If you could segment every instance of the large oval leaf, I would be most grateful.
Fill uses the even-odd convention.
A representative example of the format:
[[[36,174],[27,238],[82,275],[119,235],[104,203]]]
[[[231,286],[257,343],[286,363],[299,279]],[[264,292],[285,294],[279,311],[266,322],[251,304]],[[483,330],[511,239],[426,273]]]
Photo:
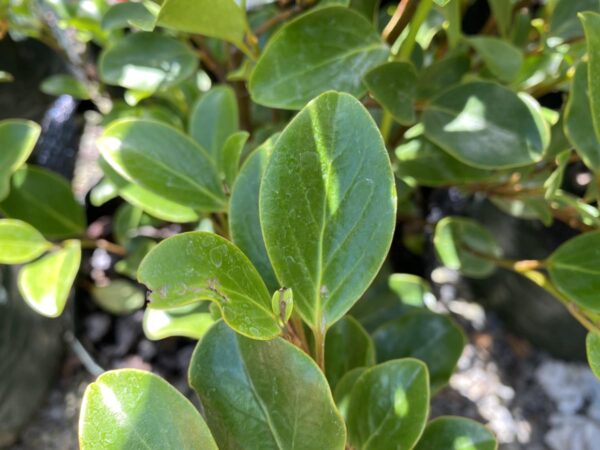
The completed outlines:
[[[156,33],[146,32],[130,33],[119,40],[113,45],[104,50],[99,59],[98,64],[99,75],[105,83],[150,93],[172,87],[189,77],[196,71],[198,64],[198,59],[190,48],[176,39]]]
[[[264,143],[251,154],[243,165],[234,185],[230,200],[229,223],[232,240],[249,258],[262,276],[271,293],[280,287],[275,275],[265,247],[259,216],[259,196],[261,181],[276,140],[276,135]]]
[[[344,450],[346,436],[344,423],[335,406],[325,378],[312,359],[296,347],[280,338],[265,342],[251,340],[236,334],[220,321],[206,334],[196,348],[190,364],[189,377],[191,385],[198,394],[205,409],[208,423],[220,448],[225,449],[266,450],[312,450],[317,449]]]
[[[389,51],[370,22],[359,14],[345,7],[334,6],[320,8],[306,14],[284,25],[270,40],[251,75],[249,89],[254,101],[260,104],[276,108],[300,109],[311,99],[328,90],[333,89],[350,93],[356,96],[362,95],[365,91],[361,81],[364,74],[371,68],[384,61]],[[332,34],[332,26],[336,30]]]
[[[20,271],[18,281],[19,290],[27,303],[37,312],[48,317],[58,317],[63,311],[74,281],[79,269],[81,258],[81,245],[79,240],[68,240],[63,243],[63,248],[49,254],[34,262],[25,265]]]
[[[270,339],[279,334],[278,319],[271,310],[271,297],[260,276],[250,261],[235,245],[218,235],[207,232],[189,232],[172,237],[163,241],[149,252],[141,263],[138,272],[138,279],[152,291],[150,308],[167,309],[206,300],[214,301],[221,310],[225,321],[233,328],[240,333],[256,339]]]
[[[171,448],[190,450],[219,450],[206,424],[192,403],[163,379],[149,372],[131,369],[121,369],[104,373],[88,386],[84,395],[79,421],[79,443],[82,450],[130,449],[141,449],[162,450]]]
[[[47,250],[53,245],[45,239],[35,228],[23,221],[11,219],[0,219],[0,264],[20,264],[28,262],[40,256]]]
[[[569,240],[560,246],[550,257],[547,262],[548,271],[551,279],[560,292],[583,307],[600,313],[600,298],[598,294],[600,287],[600,254],[597,250],[600,246],[600,231],[583,234]]]
[[[458,417],[439,417],[428,424],[422,436],[414,450],[440,450],[444,449],[461,450],[496,450],[497,446],[497,442],[492,432],[479,423],[472,420]]]
[[[330,325],[343,316],[364,292],[380,268],[389,248],[395,225],[396,193],[389,159],[380,134],[370,116],[359,101],[347,94],[326,93],[314,100],[296,116],[278,138],[262,182],[260,196],[260,217],[267,250],[274,269],[282,285],[293,288],[295,308],[312,328]]]
[[[41,127],[37,124],[33,122],[19,119],[1,120],[0,122],[0,202],[8,195],[10,175],[22,165],[27,159],[33,150],[41,131]]]
[[[162,123],[136,119],[125,119],[114,122],[106,129],[98,143],[103,157],[121,176],[140,185],[151,192],[187,207],[203,211],[219,211],[225,209],[226,201],[216,168],[205,150],[191,139],[176,129]]]
[[[426,365],[418,360],[408,358],[386,362],[365,371],[356,382],[352,390],[349,407],[348,420],[349,440],[354,447],[363,450],[387,450],[410,449],[414,446],[424,429],[429,410],[429,383]]]
[[[44,168],[32,166],[24,166],[12,175],[10,193],[0,204],[0,210],[7,216],[25,221],[33,226],[46,236],[52,238],[58,238],[83,234],[86,224],[84,208],[75,198],[70,185],[64,178]]]
[[[456,86],[435,97],[427,107],[423,115],[426,136],[456,158],[472,166],[491,169],[509,168],[527,165],[540,160],[549,142],[549,129],[539,111],[539,105],[530,97],[521,97],[510,90],[490,82],[475,81]]]

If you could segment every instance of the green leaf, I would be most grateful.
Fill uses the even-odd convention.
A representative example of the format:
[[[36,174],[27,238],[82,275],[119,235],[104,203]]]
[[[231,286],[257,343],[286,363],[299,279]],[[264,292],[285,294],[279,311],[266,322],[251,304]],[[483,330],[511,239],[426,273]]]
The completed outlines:
[[[382,264],[390,246],[396,220],[396,193],[389,159],[380,134],[369,114],[359,101],[347,94],[325,93],[310,103],[290,122],[277,140],[262,182],[260,194],[260,217],[267,251],[281,285],[293,288],[295,308],[312,328],[329,326],[343,316],[360,297],[372,281]]]
[[[58,238],[83,234],[86,226],[86,222],[84,208],[74,197],[71,187],[66,179],[44,168],[31,166],[24,166],[12,175],[10,194],[0,204],[0,210],[7,216],[25,221],[33,226],[46,236],[52,238]]]
[[[127,256],[114,264],[114,268],[117,273],[124,275],[132,279],[136,279],[138,267],[145,256],[157,243],[153,239],[141,236],[137,236],[126,243]]]
[[[230,202],[229,223],[232,240],[248,257],[260,273],[270,292],[274,291],[280,287],[268,257],[264,242],[259,215],[259,194],[262,177],[266,168],[278,135],[274,135],[252,152],[243,165],[233,187]]]
[[[230,86],[219,86],[212,89],[205,94],[201,96],[194,106],[190,115],[189,133],[203,148],[207,149],[216,166],[221,170],[223,167],[223,159],[222,150],[227,138],[239,129],[238,107],[234,91]]]
[[[366,367],[359,367],[350,370],[342,377],[336,385],[334,393],[334,399],[338,409],[343,418],[347,423],[349,411],[349,407],[352,391],[356,382],[360,377],[368,368]]]
[[[420,71],[417,81],[417,98],[425,100],[431,98],[445,90],[459,83],[470,68],[470,59],[465,55],[462,54],[454,56],[450,56],[434,62],[429,66]]]
[[[373,97],[387,110],[391,113],[395,120],[404,125],[412,124],[415,120],[414,104],[416,93],[417,74],[413,64],[406,62],[390,62],[379,66],[369,71],[365,76],[363,81]]]
[[[257,103],[274,108],[299,109],[316,96],[331,89],[347,92],[360,97],[365,91],[361,81],[364,74],[371,68],[383,62],[388,55],[388,48],[381,40],[379,34],[368,20],[353,10],[339,6],[331,6],[313,10],[286,24],[272,37],[252,72],[249,84],[249,89],[253,100]],[[335,24],[335,33],[332,33],[332,24]]]
[[[231,135],[224,143],[222,151],[222,170],[224,174],[225,181],[228,186],[233,186],[239,171],[241,156],[245,145],[249,137],[249,132],[241,131]]]
[[[117,243],[122,245],[131,239],[132,231],[135,231],[139,226],[144,213],[142,209],[136,207],[126,203],[118,207],[114,215],[112,227],[112,233]]]
[[[598,82],[600,75],[600,14],[591,12],[580,13],[579,16],[584,28],[586,38],[589,62],[588,65],[588,92],[591,109],[592,123],[593,121],[596,138],[600,139],[600,86]]]
[[[588,362],[590,367],[595,375],[600,379],[600,335],[593,332],[588,332],[586,340],[586,349]]]
[[[244,12],[234,0],[165,0],[159,14],[157,24],[164,27],[186,32],[204,35],[221,39],[231,42],[237,45],[243,44],[244,36],[247,29],[247,24]]]
[[[437,223],[435,230],[434,241],[435,250],[442,263],[449,268],[460,271],[467,276],[478,278],[488,276],[496,267],[492,259],[501,256],[502,252],[492,234],[478,223],[471,219],[460,217],[446,217]],[[486,260],[485,256],[490,256]]]
[[[198,304],[188,305],[182,307],[165,310],[160,310],[149,308],[145,310],[143,322],[143,328],[146,337],[151,340],[159,340],[174,336],[187,337],[193,339],[201,339],[204,335],[215,322],[211,314],[208,309],[209,302],[203,302]]]
[[[433,295],[430,284],[427,281],[420,277],[415,275],[403,273],[398,273],[390,275],[388,283],[391,290],[398,295],[403,304],[419,307],[425,306],[426,298]]]
[[[153,4],[150,2],[128,2],[124,3],[118,3],[111,5],[104,15],[101,24],[103,30],[112,30],[131,27],[132,26],[140,29],[144,31],[152,31],[155,25],[156,19],[156,14],[149,10],[148,6]]]
[[[205,300],[214,301],[221,310],[225,321],[239,333],[257,339],[271,339],[279,334],[278,319],[271,310],[271,297],[262,279],[252,264],[236,246],[220,236],[207,232],[188,232],[166,239],[151,250],[142,262],[138,271],[139,281],[147,286],[152,292],[149,297],[151,301],[150,307],[158,309],[168,309]]]
[[[81,258],[81,243],[77,240],[68,240],[63,243],[63,248],[48,254],[36,261],[26,265],[20,270],[18,284],[21,294],[30,307],[42,315],[49,317],[58,317],[62,313],[79,269]]]
[[[446,416],[437,418],[429,423],[417,445],[414,450],[439,450],[443,449],[466,450],[497,450],[497,442],[492,432],[479,423],[467,418]]]
[[[101,308],[110,313],[116,315],[128,314],[143,307],[145,303],[145,297],[144,292],[131,282],[121,279],[117,279],[110,281],[106,286],[93,286],[91,290],[91,294],[94,300]]]
[[[358,367],[363,367],[375,365],[375,349],[373,341],[369,335],[360,324],[360,323],[350,316],[346,316],[335,324],[328,330],[325,343],[325,372],[330,385],[333,389],[347,372]]]
[[[43,80],[40,86],[40,90],[44,93],[52,96],[69,95],[77,99],[85,100],[91,98],[87,88],[84,83],[83,83],[72,76],[64,74],[59,74],[57,75],[53,75]]]
[[[226,202],[217,171],[206,150],[178,130],[162,123],[135,119],[124,119],[112,123],[104,132],[98,143],[102,156],[121,176],[160,196],[187,207],[208,212],[225,210]]]
[[[578,20],[578,13],[585,11],[591,11],[600,12],[600,3],[596,0],[558,0],[553,10],[550,20],[550,36],[557,38],[561,41],[571,40],[578,37],[583,36],[584,32],[580,20]]]
[[[19,220],[9,219],[0,219],[0,264],[20,264],[28,262],[41,256],[44,252],[52,247],[52,244],[45,239],[36,229],[27,223]]]
[[[468,38],[467,41],[478,53],[491,73],[500,80],[504,82],[509,82],[514,80],[518,74],[523,63],[523,55],[521,51],[508,42],[499,38],[483,36],[474,37]]]
[[[596,231],[580,235],[567,241],[554,251],[547,261],[547,266],[551,280],[561,293],[581,306],[595,312],[600,312],[600,298],[597,293],[600,288],[600,254],[597,250],[600,245],[600,232]]]
[[[513,4],[514,2],[510,0],[489,0],[489,4],[493,14],[496,20],[497,25],[501,35],[505,38],[507,37],[509,32],[512,20]]]
[[[203,418],[190,401],[164,380],[151,373],[133,369],[122,369],[106,372],[86,388],[79,420],[79,442],[82,450],[129,449],[164,449],[173,448],[191,450],[219,450]]]
[[[11,174],[17,170],[27,159],[33,150],[41,132],[41,127],[34,122],[18,119],[1,120],[0,123],[0,156],[0,201],[4,199],[9,193],[10,179]]]
[[[449,380],[457,364],[466,343],[466,339],[461,329],[449,317],[425,311],[419,310],[404,315],[398,319],[393,320],[384,324],[372,334],[376,345],[378,361],[383,362],[394,359],[412,357],[420,360],[427,364],[430,377],[431,389],[434,393],[440,390]]]
[[[98,65],[99,74],[102,81],[109,84],[147,92],[154,92],[158,90],[164,90],[177,84],[194,74],[198,66],[198,61],[196,56],[190,48],[178,40],[157,33],[139,32],[126,35],[113,45],[105,49],[99,58]]]
[[[383,363],[365,371],[356,382],[352,391],[349,408],[348,419],[349,441],[353,446],[362,450],[384,450],[411,449],[416,443],[424,429],[429,410],[429,384],[427,368],[422,362],[414,359],[403,359]]]
[[[542,116],[535,100],[524,96],[520,96],[505,88],[490,82],[475,81],[463,84],[447,90],[432,100],[423,115],[426,137],[456,158],[467,164],[477,167],[491,169],[513,168],[530,164],[540,160],[549,142],[549,129]]]
[[[144,210],[146,213],[162,220],[178,223],[194,222],[200,218],[194,210],[190,208],[171,201],[146,189],[135,183],[128,181],[120,175],[101,157],[98,161],[101,168],[105,176],[106,180],[114,186],[120,196],[133,205]]]
[[[344,450],[346,434],[343,420],[336,409],[324,375],[309,356],[295,346],[280,338],[265,342],[247,339],[235,333],[220,321],[205,335],[196,348],[190,364],[189,376],[190,384],[198,394],[206,412],[208,423],[221,449],[241,448],[248,450],[311,450],[315,449]]]

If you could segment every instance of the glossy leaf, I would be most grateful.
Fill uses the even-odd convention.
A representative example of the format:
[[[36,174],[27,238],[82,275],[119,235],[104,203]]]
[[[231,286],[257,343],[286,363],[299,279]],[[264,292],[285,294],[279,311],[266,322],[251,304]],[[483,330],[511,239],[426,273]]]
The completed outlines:
[[[415,275],[403,273],[397,273],[391,275],[389,278],[389,287],[399,298],[404,304],[419,307],[425,306],[426,297],[433,296],[430,284],[427,281],[420,277]]]
[[[491,73],[500,80],[506,82],[512,81],[516,78],[523,63],[523,56],[522,52],[511,44],[499,38],[483,36],[469,38],[467,41],[478,53]]]
[[[8,195],[10,183],[10,176],[15,171],[25,162],[33,150],[41,131],[41,127],[34,122],[18,119],[4,120],[0,122],[0,162],[0,202]]]
[[[154,27],[156,19],[156,11],[152,11],[147,7],[154,4],[148,2],[128,2],[124,3],[118,3],[114,4],[107,10],[102,19],[101,25],[104,30],[114,30],[133,26],[144,31],[151,31]]]
[[[395,120],[402,124],[407,125],[413,123],[415,119],[414,103],[416,94],[416,88],[417,74],[415,68],[411,63],[403,62],[390,62],[379,66],[369,71],[364,78],[364,82],[370,93],[385,109],[391,113]]]
[[[495,265],[491,259],[501,256],[501,250],[490,232],[472,219],[457,217],[446,217],[436,224],[434,239],[434,245],[438,256],[443,264],[449,268],[460,271],[465,275],[478,278],[487,276],[495,269]]]
[[[184,206],[203,211],[219,211],[225,208],[225,199],[216,168],[206,151],[187,136],[170,126],[157,122],[133,119],[123,119],[112,124],[106,129],[98,143],[103,157],[119,175],[134,183],[139,183],[143,188]]]
[[[457,55],[455,56],[450,56],[434,62],[420,72],[417,81],[417,98],[422,99],[429,99],[443,91],[459,83],[470,67],[470,59],[465,55]]]
[[[139,309],[145,304],[145,296],[143,291],[132,283],[126,280],[120,279],[111,280],[106,286],[93,286],[91,290],[92,297],[99,306],[110,313],[116,315],[127,314]]]
[[[597,294],[600,287],[600,255],[597,250],[600,245],[600,232],[596,231],[580,235],[565,242],[553,253],[547,261],[548,270],[552,281],[561,293],[581,306],[596,312],[600,312],[600,298]]]
[[[360,97],[365,91],[361,81],[364,74],[371,68],[385,61],[389,50],[381,40],[379,34],[366,18],[351,9],[339,6],[331,6],[313,10],[286,24],[272,37],[252,72],[249,87],[252,98],[256,103],[275,108],[300,109],[310,100],[323,92],[333,89],[346,92]],[[330,32],[335,25],[335,33]]]
[[[268,257],[264,242],[259,215],[259,193],[262,178],[273,149],[277,136],[273,136],[255,150],[244,163],[233,187],[230,202],[229,223],[232,240],[248,257],[261,275],[271,293],[280,287]]]
[[[260,217],[267,251],[281,285],[293,288],[295,308],[311,327],[327,327],[343,316],[365,291],[380,268],[389,248],[395,224],[396,194],[388,156],[379,133],[369,114],[359,102],[348,94],[326,93],[314,100],[296,116],[278,138],[262,182],[260,194]]]
[[[244,12],[234,0],[164,0],[158,17],[157,24],[167,28],[223,39],[236,44],[242,43],[247,26]]]
[[[456,158],[472,166],[490,169],[512,168],[527,165],[540,160],[549,142],[549,128],[542,117],[537,104],[534,100],[528,97],[519,96],[510,90],[489,82],[476,81],[459,85],[445,91],[430,102],[423,115],[426,137]]]
[[[167,310],[162,310],[147,308],[144,313],[143,326],[144,332],[146,337],[151,340],[158,340],[176,336],[187,337],[193,339],[201,339],[215,321],[208,309],[208,302],[204,302],[197,304],[184,306]]]
[[[431,390],[436,392],[447,383],[457,364],[466,343],[466,339],[460,327],[446,316],[425,311],[414,311],[384,324],[372,334],[376,345],[378,362],[380,362],[407,357],[412,357],[420,360],[427,364],[430,376]]]
[[[166,239],[151,250],[142,262],[138,271],[139,281],[147,286],[152,292],[149,297],[151,302],[150,307],[158,309],[168,309],[207,300],[215,302],[222,312],[224,320],[239,333],[257,339],[270,339],[279,334],[278,319],[271,310],[271,296],[254,266],[237,247],[225,239],[215,234],[207,232],[188,232]]]
[[[583,25],[587,44],[588,56],[589,60],[588,67],[588,91],[591,108],[592,121],[594,125],[596,138],[600,140],[600,88],[598,81],[600,78],[600,14],[592,12],[584,12],[579,15],[581,21]]]
[[[249,133],[244,131],[243,131],[232,134],[225,142],[222,151],[222,169],[227,186],[233,186],[238,173],[239,172],[241,156],[245,145],[249,137]]]
[[[349,441],[354,447],[363,450],[382,450],[411,449],[416,443],[424,429],[429,410],[429,382],[426,365],[416,359],[406,359],[390,361],[376,366],[365,371],[356,382],[352,390],[349,408],[348,419]]]
[[[0,219],[0,264],[20,264],[28,262],[40,256],[47,250],[51,248],[52,244],[45,239],[36,229],[27,223],[19,220],[9,219]]]
[[[79,269],[81,258],[81,245],[79,240],[68,240],[63,243],[63,248],[48,254],[36,261],[25,265],[20,271],[18,281],[19,290],[27,303],[37,312],[48,317],[57,317],[62,313]]]
[[[357,367],[347,372],[339,381],[335,386],[334,397],[335,402],[340,413],[346,422],[348,421],[349,407],[352,391],[356,382],[360,377],[368,368],[366,367]]]
[[[593,332],[588,332],[586,340],[586,350],[588,362],[590,367],[595,375],[600,379],[600,335]]]
[[[164,380],[151,373],[133,369],[123,369],[106,372],[86,388],[79,420],[79,443],[82,450],[128,449],[150,449],[154,450],[172,448],[191,450],[219,450],[203,418],[190,401]]]
[[[189,133],[200,145],[208,151],[219,170],[223,168],[223,159],[222,150],[227,138],[238,130],[239,126],[238,110],[237,101],[233,89],[228,86],[219,86],[212,89],[200,97],[193,108],[190,116]]]
[[[367,367],[375,364],[375,348],[372,339],[360,324],[360,323],[350,316],[346,316],[335,324],[328,330],[325,343],[325,372],[330,385],[334,389],[341,378],[349,371],[358,367]]]
[[[89,92],[85,84],[70,75],[62,74],[57,74],[44,79],[40,86],[41,91],[46,94],[55,96],[64,95],[69,95],[77,99],[85,100],[90,98]]]
[[[0,204],[0,210],[7,216],[25,221],[33,226],[46,236],[52,238],[57,238],[82,234],[86,226],[85,213],[82,205],[75,199],[71,188],[66,179],[44,168],[31,166],[24,166],[12,175],[10,193]]]
[[[333,450],[344,450],[346,436],[343,420],[336,409],[325,378],[312,359],[299,349],[281,338],[268,341],[251,340],[236,334],[220,321],[205,335],[196,348],[190,364],[189,376],[191,385],[198,394],[206,412],[208,423],[220,448],[225,449],[242,448],[246,450],[312,450],[318,448]]]
[[[497,442],[492,432],[479,423],[469,419],[457,417],[446,416],[437,418],[431,421],[427,426],[415,449],[416,450],[439,450],[443,449],[454,450],[497,450]]]
[[[102,81],[108,84],[117,85],[125,88],[148,92],[153,92],[166,89],[179,83],[192,75],[197,69],[198,61],[193,51],[183,43],[173,38],[158,33],[140,32],[126,35],[111,46],[105,49],[99,58],[98,65],[99,74]]]

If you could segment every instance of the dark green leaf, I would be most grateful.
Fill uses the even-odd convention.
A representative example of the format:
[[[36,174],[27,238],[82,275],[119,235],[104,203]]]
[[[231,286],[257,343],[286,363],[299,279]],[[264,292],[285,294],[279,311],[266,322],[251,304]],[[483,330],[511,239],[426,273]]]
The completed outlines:
[[[396,194],[389,159],[380,134],[370,116],[359,101],[347,94],[326,93],[309,103],[284,130],[278,139],[262,182],[260,196],[260,218],[269,256],[281,285],[293,288],[295,307],[302,317],[312,328],[329,326],[343,316],[364,292],[380,268],[389,248],[395,225]]]
[[[490,0],[489,3],[493,14],[495,18],[500,32],[503,37],[506,37],[508,34],[512,20],[513,5],[514,1],[510,0]]]
[[[210,431],[196,408],[176,389],[161,378],[151,373],[133,369],[121,369],[104,373],[93,383],[88,386],[84,395],[79,422],[80,445],[82,450],[131,449],[157,449],[218,450]]]
[[[352,391],[356,382],[367,369],[367,367],[359,367],[351,370],[342,377],[336,385],[334,393],[334,399],[338,409],[346,422],[348,418],[349,407]]]
[[[588,332],[586,340],[586,345],[587,357],[589,365],[595,375],[600,379],[600,335],[593,332]]]
[[[72,76],[64,74],[60,74],[58,75],[54,75],[44,79],[40,86],[41,91],[46,94],[56,96],[65,95],[69,95],[77,99],[85,100],[90,98],[88,90],[84,83],[83,83]]]
[[[361,81],[364,74],[371,68],[383,62],[388,54],[388,48],[381,40],[379,34],[367,19],[350,9],[339,6],[330,6],[316,9],[286,24],[270,39],[269,43],[254,69],[250,80],[249,89],[254,101],[259,104],[276,108],[299,109],[316,96],[328,90],[344,91],[356,96],[361,96],[365,91]],[[331,33],[333,25],[336,33]]]
[[[466,55],[450,56],[434,62],[419,73],[417,84],[417,97],[420,99],[428,99],[433,97],[443,91],[459,83],[470,67],[470,60]]]
[[[589,60],[588,67],[588,92],[591,109],[592,123],[593,121],[596,138],[600,138],[600,86],[598,82],[600,78],[600,14],[591,12],[586,12],[579,15],[585,32]]]
[[[250,261],[237,247],[225,239],[215,234],[206,232],[189,232],[166,239],[150,251],[141,264],[138,273],[139,280],[151,290],[150,298],[151,302],[150,307],[158,309],[168,309],[205,300],[209,300],[218,304],[227,323],[239,333],[257,339],[270,339],[279,334],[278,319],[271,310],[271,297],[262,279]]]
[[[249,137],[249,132],[241,131],[231,135],[224,143],[222,151],[222,170],[224,174],[225,181],[228,186],[233,186],[239,171],[241,156],[245,145]]]
[[[317,449],[344,450],[346,435],[343,421],[335,406],[325,378],[312,359],[295,346],[280,338],[264,342],[248,339],[238,335],[228,328],[223,322],[219,322],[203,337],[195,351],[190,364],[190,384],[198,394],[205,409],[209,425],[221,449],[264,450],[312,450]]]
[[[428,424],[424,432],[415,449],[416,450],[497,450],[497,442],[492,432],[479,423],[469,419],[448,416],[436,418]]]
[[[558,0],[553,10],[550,20],[550,35],[564,41],[583,36],[584,32],[580,21],[577,16],[578,13],[585,11],[591,11],[600,12],[600,5],[598,0]]]
[[[9,219],[0,219],[0,264],[20,264],[28,262],[40,256],[47,250],[51,248],[52,244],[45,239],[35,228],[28,224],[19,220]]]
[[[164,339],[168,337],[177,336],[187,337],[193,339],[201,339],[215,321],[208,309],[209,302],[202,302],[202,303],[166,310],[160,310],[149,308],[145,310],[143,322],[144,333],[149,340],[157,340]]]
[[[521,51],[508,42],[499,38],[482,36],[468,38],[467,41],[477,52],[485,63],[490,72],[501,81],[509,82],[515,79],[523,63],[523,55]]]
[[[114,215],[112,227],[112,232],[116,242],[122,245],[129,241],[132,237],[131,233],[139,227],[143,214],[143,210],[126,203],[119,206]]]

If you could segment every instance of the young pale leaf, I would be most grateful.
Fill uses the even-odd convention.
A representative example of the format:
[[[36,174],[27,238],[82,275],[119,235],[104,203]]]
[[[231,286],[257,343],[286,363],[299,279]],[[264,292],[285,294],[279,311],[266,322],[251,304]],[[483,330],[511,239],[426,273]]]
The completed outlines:
[[[482,425],[472,420],[459,417],[446,416],[437,418],[431,421],[427,426],[415,449],[416,450],[440,450],[444,449],[461,450],[497,450],[497,442],[492,432]]]
[[[588,362],[590,367],[595,375],[600,379],[600,335],[593,332],[588,332],[586,340],[586,350]]]
[[[596,171],[600,169],[600,141],[593,131],[594,127],[593,123],[588,80],[588,63],[582,62],[577,65],[574,76],[571,83],[571,89],[565,111],[564,129],[565,133],[587,166],[592,170]]]
[[[404,125],[412,124],[415,120],[414,104],[416,93],[416,88],[417,74],[413,64],[406,62],[390,62],[379,66],[367,72],[364,78],[364,83],[373,97],[387,110],[391,113],[395,120]]]
[[[122,87],[151,93],[174,86],[192,75],[198,67],[198,61],[196,56],[190,48],[178,40],[158,33],[140,32],[126,35],[113,45],[105,49],[99,58],[98,67],[100,77],[105,83]]]
[[[247,27],[245,13],[234,0],[164,0],[158,17],[157,24],[164,27],[186,32],[218,38],[231,42],[237,45],[243,44],[244,37]]]
[[[249,137],[249,132],[241,131],[231,135],[225,142],[222,151],[222,169],[225,181],[228,186],[233,186],[239,170],[241,156],[245,145]]]
[[[12,175],[10,193],[0,204],[0,210],[7,216],[25,221],[33,226],[47,237],[58,238],[82,234],[85,230],[86,222],[84,208],[74,197],[71,187],[66,179],[44,168],[32,166],[24,166]]]
[[[588,91],[591,110],[592,121],[594,125],[596,138],[600,139],[600,86],[598,82],[600,78],[600,14],[592,12],[586,12],[578,14],[583,25],[586,38],[589,62],[588,65]]]
[[[501,250],[491,233],[472,219],[460,217],[447,217],[438,222],[435,229],[434,244],[437,254],[443,264],[449,268],[460,271],[465,275],[478,278],[488,276],[496,267],[492,259],[501,255]]]
[[[104,30],[112,30],[126,28],[133,26],[144,31],[152,31],[155,25],[156,17],[155,13],[147,7],[154,4],[150,2],[127,2],[125,3],[118,3],[114,4],[107,10],[102,19],[101,25]]]
[[[326,357],[325,362],[325,372],[330,385],[332,389],[336,387],[341,378],[349,371],[358,367],[367,367],[375,364],[375,349],[373,341],[369,335],[360,324],[360,323],[350,316],[347,316],[332,326],[327,332],[325,352]]]
[[[53,245],[45,239],[36,229],[27,223],[19,220],[9,219],[0,219],[0,264],[19,264],[26,263],[41,256],[47,250]]]
[[[281,338],[264,342],[248,339],[236,334],[220,321],[201,340],[193,355],[189,371],[190,384],[198,394],[206,412],[208,423],[220,448],[225,449],[242,448],[246,450],[311,450],[315,449],[344,450],[346,434],[343,420],[335,406],[325,378],[312,359],[299,349]]]
[[[200,97],[200,98],[194,106],[191,113],[189,127],[189,133],[203,148],[207,149],[216,165],[221,170],[224,162],[222,152],[224,144],[229,136],[238,131],[239,127],[238,109],[237,102],[233,89],[228,86],[219,86],[212,89]]]
[[[11,174],[19,168],[27,159],[33,150],[41,131],[41,127],[34,122],[18,119],[4,120],[0,122],[0,162],[0,201],[4,199],[9,193],[10,179]]]
[[[388,283],[391,290],[398,295],[403,304],[419,307],[425,306],[426,296],[433,296],[430,284],[427,281],[420,277],[415,275],[403,273],[399,273],[390,275]]]
[[[260,222],[259,211],[259,194],[261,181],[277,137],[276,135],[266,141],[251,154],[243,165],[233,187],[230,202],[229,223],[232,240],[250,259],[261,275],[270,291],[274,291],[280,287],[267,254]]]
[[[270,40],[252,73],[249,84],[250,93],[255,102],[269,107],[291,109],[300,109],[311,99],[328,90],[344,91],[356,96],[361,96],[365,91],[362,82],[363,75],[371,68],[385,61],[388,54],[388,49],[371,23],[355,11],[342,6],[332,6],[315,9],[284,25]],[[335,23],[335,33],[330,32]]]
[[[600,288],[600,254],[597,250],[600,245],[600,232],[596,231],[580,235],[565,242],[553,253],[547,261],[548,270],[552,281],[561,293],[581,306],[595,312],[600,312],[600,298],[597,293]]]
[[[263,179],[260,192],[260,217],[267,251],[281,285],[293,288],[295,308],[312,328],[329,326],[343,316],[359,298],[369,285],[381,266],[390,246],[396,220],[396,193],[389,159],[380,134],[369,114],[359,101],[347,94],[325,93],[307,105],[290,123],[278,138]]]
[[[426,311],[414,311],[394,320],[386,323],[376,330],[373,335],[377,351],[378,362],[407,357],[412,357],[420,360],[427,364],[430,376],[431,389],[434,393],[440,390],[448,381],[454,370],[466,343],[466,339],[461,329],[448,317]]]
[[[124,119],[112,123],[104,132],[98,143],[103,157],[121,176],[160,196],[187,207],[202,211],[221,211],[225,209],[226,201],[216,167],[205,150],[191,139],[179,131],[163,123],[134,119]]]
[[[468,38],[467,41],[477,52],[480,56],[489,70],[495,77],[504,82],[509,82],[514,80],[518,74],[523,62],[523,55],[521,51],[508,42],[499,38],[483,36],[474,37]]]
[[[79,269],[81,258],[81,245],[79,240],[68,240],[63,243],[63,248],[49,254],[34,262],[25,265],[19,272],[18,284],[21,294],[30,307],[42,315],[49,317],[58,317],[63,311],[74,281]]]
[[[85,84],[70,75],[62,74],[57,74],[44,79],[40,86],[40,90],[46,94],[56,96],[65,95],[69,95],[77,99],[85,100],[90,98],[89,92]]]
[[[215,321],[208,309],[209,302],[202,302],[202,303],[175,308],[167,310],[160,310],[149,308],[145,310],[143,321],[143,327],[145,336],[151,340],[159,340],[174,336],[187,337],[193,339],[201,339]]]
[[[130,449],[160,449],[219,450],[203,418],[190,401],[164,380],[151,373],[133,369],[122,369],[106,372],[87,387],[84,396],[79,421],[79,446],[83,450]]]
[[[260,276],[250,261],[235,245],[218,235],[207,232],[188,232],[164,240],[150,251],[143,260],[138,271],[138,279],[152,291],[149,297],[151,301],[150,307],[157,309],[168,309],[205,300],[210,300],[218,305],[226,322],[239,333],[255,339],[271,339],[279,334],[278,317],[271,311],[271,296]]]
[[[520,96],[508,89],[490,82],[474,81],[447,90],[433,99],[424,112],[425,136],[456,158],[472,166],[490,169],[510,168],[528,165],[541,159],[549,141],[549,129],[540,112],[535,100]]]
[[[469,71],[470,65],[470,59],[465,55],[460,54],[455,56],[450,56],[434,62],[429,66],[423,69],[419,74],[417,82],[417,98],[423,100],[429,99],[443,91],[459,83],[465,74]]]
[[[429,382],[426,364],[414,359],[407,358],[387,362],[366,370],[355,383],[351,395],[348,414],[349,441],[354,447],[363,450],[392,450],[413,448],[424,429],[429,411]]]

